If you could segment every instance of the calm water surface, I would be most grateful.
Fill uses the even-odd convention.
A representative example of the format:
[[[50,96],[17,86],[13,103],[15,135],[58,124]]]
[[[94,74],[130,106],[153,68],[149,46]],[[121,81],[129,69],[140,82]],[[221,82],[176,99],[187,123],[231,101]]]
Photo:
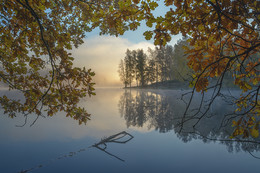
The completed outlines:
[[[143,172],[153,173],[160,172],[174,172],[178,173],[195,172],[206,173],[211,172],[227,172],[242,173],[246,172],[250,173],[259,172],[260,164],[260,160],[253,157],[250,153],[260,157],[259,145],[251,143],[231,143],[225,140],[229,140],[229,136],[232,131],[230,123],[224,127],[220,127],[223,117],[224,112],[232,111],[234,108],[226,103],[219,100],[213,106],[207,119],[202,119],[195,129],[193,127],[194,121],[187,122],[184,127],[182,132],[179,132],[178,123],[186,105],[180,99],[180,91],[173,90],[155,91],[149,91],[114,89],[96,89],[97,96],[84,100],[81,104],[92,114],[91,119],[87,124],[79,126],[77,122],[69,118],[64,117],[62,113],[50,118],[41,118],[30,128],[30,123],[34,121],[32,116],[24,127],[16,127],[24,122],[24,118],[8,119],[2,114],[0,118],[0,173],[28,172],[41,173],[71,172],[86,173]],[[124,144],[114,143],[108,143],[104,152],[94,147],[88,148],[103,139],[120,132],[125,131],[135,137],[133,139]],[[210,140],[212,139],[225,139],[222,142]],[[127,140],[127,136],[121,139],[122,140]]]

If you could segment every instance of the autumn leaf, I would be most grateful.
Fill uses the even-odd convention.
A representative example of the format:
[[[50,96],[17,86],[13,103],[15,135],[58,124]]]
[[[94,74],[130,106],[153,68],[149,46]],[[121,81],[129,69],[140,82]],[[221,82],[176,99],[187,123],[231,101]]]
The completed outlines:
[[[259,135],[259,131],[257,129],[253,128],[254,129],[251,129],[250,133],[252,137],[257,138]]]

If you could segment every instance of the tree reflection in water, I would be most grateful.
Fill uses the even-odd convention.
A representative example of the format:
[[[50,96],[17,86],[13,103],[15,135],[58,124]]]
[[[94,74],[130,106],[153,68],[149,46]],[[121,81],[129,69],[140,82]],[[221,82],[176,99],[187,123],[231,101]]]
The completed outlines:
[[[183,113],[186,107],[185,103],[180,99],[182,94],[178,91],[170,90],[163,91],[155,90],[148,91],[144,90],[125,90],[120,99],[118,105],[119,111],[121,115],[126,121],[127,127],[140,127],[147,126],[148,129],[154,129],[162,133],[168,132],[173,130],[176,134],[178,138],[184,142],[188,142],[194,139],[199,139],[206,143],[213,141],[217,141],[222,144],[226,145],[229,152],[237,151],[246,151],[250,153],[260,150],[260,145],[259,138],[254,139],[250,138],[244,139],[240,138],[230,139],[230,135],[233,133],[232,122],[226,115],[232,115],[235,109],[234,105],[229,105],[227,100],[220,99],[215,102],[206,116],[204,117],[198,122],[195,116],[183,124],[183,129],[180,133],[180,124]],[[195,104],[193,112],[197,110],[195,108],[200,106]],[[228,120],[227,122],[223,125],[224,120]],[[197,103],[200,104],[199,98]],[[197,127],[194,127],[195,123]]]

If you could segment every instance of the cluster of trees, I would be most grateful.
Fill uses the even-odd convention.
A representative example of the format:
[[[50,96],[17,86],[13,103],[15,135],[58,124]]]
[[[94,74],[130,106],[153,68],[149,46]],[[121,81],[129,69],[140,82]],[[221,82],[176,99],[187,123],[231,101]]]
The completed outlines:
[[[172,80],[182,81],[186,79],[191,75],[191,71],[187,65],[187,56],[184,52],[183,46],[188,44],[185,38],[179,41],[174,47],[169,45],[160,47],[161,48],[155,47],[155,49],[148,48],[148,55],[141,49],[136,50],[132,50],[127,49],[124,59],[121,59],[118,70],[120,78],[125,87],[131,87],[134,82],[138,86],[144,86],[148,84],[167,81]]]

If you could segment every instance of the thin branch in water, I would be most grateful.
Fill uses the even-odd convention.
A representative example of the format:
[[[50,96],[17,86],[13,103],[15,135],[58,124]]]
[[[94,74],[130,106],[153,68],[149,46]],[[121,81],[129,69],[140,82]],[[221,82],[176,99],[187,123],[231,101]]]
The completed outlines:
[[[128,142],[135,137],[132,136],[132,135],[124,131],[123,131],[119,133],[111,136],[104,139],[101,139],[101,141],[95,144],[85,148],[80,149],[74,152],[70,152],[54,159],[51,159],[45,162],[45,164],[40,164],[34,167],[27,169],[19,171],[18,173],[25,173],[30,172],[43,167],[44,166],[50,165],[52,163],[58,160],[65,158],[72,157],[81,152],[83,152],[89,149],[90,148],[94,147],[117,159],[123,162],[126,161],[119,157],[107,151],[106,152],[107,145],[105,144],[110,143],[117,143],[124,144]],[[123,140],[124,136],[125,137],[128,136],[128,139]],[[104,145],[104,147],[103,148],[100,146]]]
[[[94,147],[100,150],[113,157],[114,157],[119,160],[124,162],[124,160],[115,155],[110,153],[107,150],[106,152],[107,147],[107,143],[117,143],[124,144],[128,142],[133,139],[133,136],[130,134],[124,131],[122,132],[121,132],[117,134],[111,136],[107,138],[103,139],[98,143],[91,146],[92,147]],[[130,137],[129,138],[125,140],[121,140],[126,136]],[[103,144],[104,148],[100,147],[101,146],[102,146]]]

